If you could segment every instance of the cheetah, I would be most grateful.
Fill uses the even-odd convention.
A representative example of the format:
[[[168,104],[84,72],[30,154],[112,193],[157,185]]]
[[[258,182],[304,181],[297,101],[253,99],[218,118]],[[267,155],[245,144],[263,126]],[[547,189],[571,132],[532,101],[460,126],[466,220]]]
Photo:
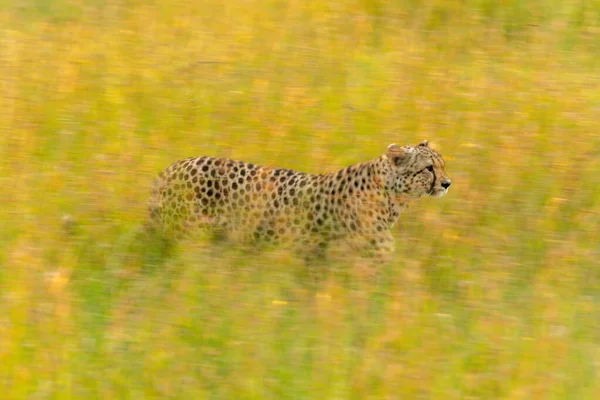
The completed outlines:
[[[451,182],[444,169],[445,163],[440,154],[433,150],[426,140],[415,146],[390,144],[383,155],[373,160],[349,166],[336,172],[321,174],[311,174],[288,169],[257,165],[245,162],[205,156],[188,158],[173,163],[160,174],[155,183],[150,203],[150,222],[164,234],[175,239],[199,228],[214,228],[228,237],[271,242],[288,241],[300,246],[302,252],[321,251],[334,241],[344,241],[352,247],[377,253],[393,252],[394,239],[390,231],[409,202],[426,195],[440,197],[446,194]]]

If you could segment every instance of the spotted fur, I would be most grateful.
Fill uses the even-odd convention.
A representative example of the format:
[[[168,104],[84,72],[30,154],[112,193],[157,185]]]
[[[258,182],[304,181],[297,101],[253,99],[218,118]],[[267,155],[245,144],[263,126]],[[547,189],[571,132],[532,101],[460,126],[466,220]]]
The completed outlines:
[[[240,161],[210,157],[189,158],[175,162],[160,174],[155,184],[150,205],[151,222],[167,235],[177,237],[196,228],[211,227],[234,237],[278,242],[291,240],[307,251],[326,248],[331,241],[344,240],[353,247],[388,252],[393,249],[393,238],[390,231],[409,201],[426,195],[441,196],[446,193],[451,182],[444,170],[445,165],[441,156],[424,141],[416,146],[389,145],[384,155],[371,161],[353,165],[336,172],[321,174],[311,174],[280,168],[266,167]]]

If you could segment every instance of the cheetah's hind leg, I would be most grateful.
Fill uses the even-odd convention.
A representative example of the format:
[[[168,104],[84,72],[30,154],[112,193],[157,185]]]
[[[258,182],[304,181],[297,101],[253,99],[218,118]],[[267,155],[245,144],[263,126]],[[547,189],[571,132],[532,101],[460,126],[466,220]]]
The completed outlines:
[[[167,261],[174,253],[176,240],[166,235],[158,229],[150,224],[147,224],[137,227],[129,231],[119,238],[113,247],[112,253],[109,259],[109,268],[115,271],[119,271],[131,269],[135,270],[148,271],[156,269],[164,265]]]

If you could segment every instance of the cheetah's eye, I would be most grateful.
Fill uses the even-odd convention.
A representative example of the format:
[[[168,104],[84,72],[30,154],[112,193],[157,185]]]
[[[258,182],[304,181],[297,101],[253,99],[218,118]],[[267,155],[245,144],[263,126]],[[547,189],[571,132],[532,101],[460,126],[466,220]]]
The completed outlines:
[[[428,171],[433,173],[434,171],[434,167],[431,165],[425,168],[428,170]]]

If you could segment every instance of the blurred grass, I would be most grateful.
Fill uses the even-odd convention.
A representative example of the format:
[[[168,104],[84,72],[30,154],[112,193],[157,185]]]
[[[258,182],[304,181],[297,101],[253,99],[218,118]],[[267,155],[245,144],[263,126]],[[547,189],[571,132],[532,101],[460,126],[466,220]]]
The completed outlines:
[[[163,398],[292,399],[425,398],[595,399],[600,397],[600,240],[600,136],[597,129],[600,106],[600,1],[338,1],[246,1],[242,2],[39,0],[0,4],[0,130],[0,299],[0,387],[4,398]],[[192,155],[217,155],[314,172],[328,171],[380,155],[389,143],[413,144],[427,137],[445,156],[454,187],[444,199],[424,200],[404,214],[395,232],[398,250],[377,284],[363,279],[361,261],[331,260],[331,276],[315,288],[302,279],[303,264],[283,251],[260,253],[188,242],[162,267],[144,273],[127,251],[128,240],[143,221],[153,176],[172,161]]]

